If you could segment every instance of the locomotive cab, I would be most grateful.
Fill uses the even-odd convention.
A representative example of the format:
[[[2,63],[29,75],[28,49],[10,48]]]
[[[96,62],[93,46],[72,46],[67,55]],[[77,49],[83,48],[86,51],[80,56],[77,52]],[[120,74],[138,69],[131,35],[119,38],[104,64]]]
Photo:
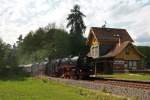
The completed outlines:
[[[77,70],[78,68],[77,72],[78,70],[78,75],[76,76],[80,76],[77,78],[81,79],[85,79],[89,78],[89,77],[93,72],[92,65],[91,61],[92,63],[92,58],[85,56],[80,56],[78,60],[77,61]]]

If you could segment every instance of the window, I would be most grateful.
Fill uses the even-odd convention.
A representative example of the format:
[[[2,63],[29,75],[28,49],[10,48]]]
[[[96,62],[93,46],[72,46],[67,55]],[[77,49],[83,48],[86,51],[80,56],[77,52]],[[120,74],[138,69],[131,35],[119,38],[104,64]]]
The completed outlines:
[[[136,70],[137,66],[137,62],[135,61],[133,61],[133,65],[132,69],[135,70]]]
[[[133,61],[133,66],[136,67],[137,66],[137,62],[135,61]]]
[[[129,61],[129,69],[133,68],[132,67],[132,61]]]
[[[131,69],[135,70],[137,66],[137,61],[128,61],[128,68]]]
[[[92,46],[91,49],[91,53],[92,57],[96,58],[99,57],[99,46]]]

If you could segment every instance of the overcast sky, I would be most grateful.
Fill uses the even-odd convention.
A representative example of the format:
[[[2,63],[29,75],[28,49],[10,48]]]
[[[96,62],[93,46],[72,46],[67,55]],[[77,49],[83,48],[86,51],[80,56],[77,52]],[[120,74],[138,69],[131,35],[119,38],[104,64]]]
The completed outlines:
[[[81,10],[86,16],[86,18],[84,18],[85,23],[87,27],[87,32],[90,27],[95,26],[100,27],[105,23],[103,22],[107,21],[107,27],[119,28],[123,28],[127,29],[130,34],[135,41],[136,44],[141,45],[149,45],[150,47],[150,0],[0,0],[0,38],[2,38],[5,42],[13,44],[16,41],[20,34],[26,35],[29,31],[34,30],[35,30],[39,27],[43,27],[47,25],[48,23],[52,23],[55,22],[58,27],[66,26],[67,21],[66,20],[67,14],[69,14],[71,9],[75,4],[79,4],[81,8]]]

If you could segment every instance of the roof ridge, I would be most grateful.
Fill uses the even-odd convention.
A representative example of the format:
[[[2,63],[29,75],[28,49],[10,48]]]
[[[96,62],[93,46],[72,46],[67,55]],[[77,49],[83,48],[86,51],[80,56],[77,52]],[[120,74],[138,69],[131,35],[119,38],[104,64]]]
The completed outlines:
[[[114,30],[112,29],[117,30],[127,30],[123,28],[118,28],[108,27],[102,28],[104,27],[92,27],[90,28],[94,28],[105,29],[110,29]]]

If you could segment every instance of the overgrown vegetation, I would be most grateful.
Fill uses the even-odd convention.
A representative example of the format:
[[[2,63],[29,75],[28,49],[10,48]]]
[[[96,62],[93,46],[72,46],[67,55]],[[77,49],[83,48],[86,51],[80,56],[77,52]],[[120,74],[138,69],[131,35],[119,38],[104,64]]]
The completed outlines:
[[[127,100],[127,98],[119,96],[114,96],[110,94],[101,92],[99,91],[95,91],[87,89],[81,88],[72,87],[64,84],[56,83],[57,82],[47,80],[46,82],[40,79],[30,78],[24,78],[24,81],[20,80],[15,80],[15,79],[10,81],[0,80],[0,100]]]

